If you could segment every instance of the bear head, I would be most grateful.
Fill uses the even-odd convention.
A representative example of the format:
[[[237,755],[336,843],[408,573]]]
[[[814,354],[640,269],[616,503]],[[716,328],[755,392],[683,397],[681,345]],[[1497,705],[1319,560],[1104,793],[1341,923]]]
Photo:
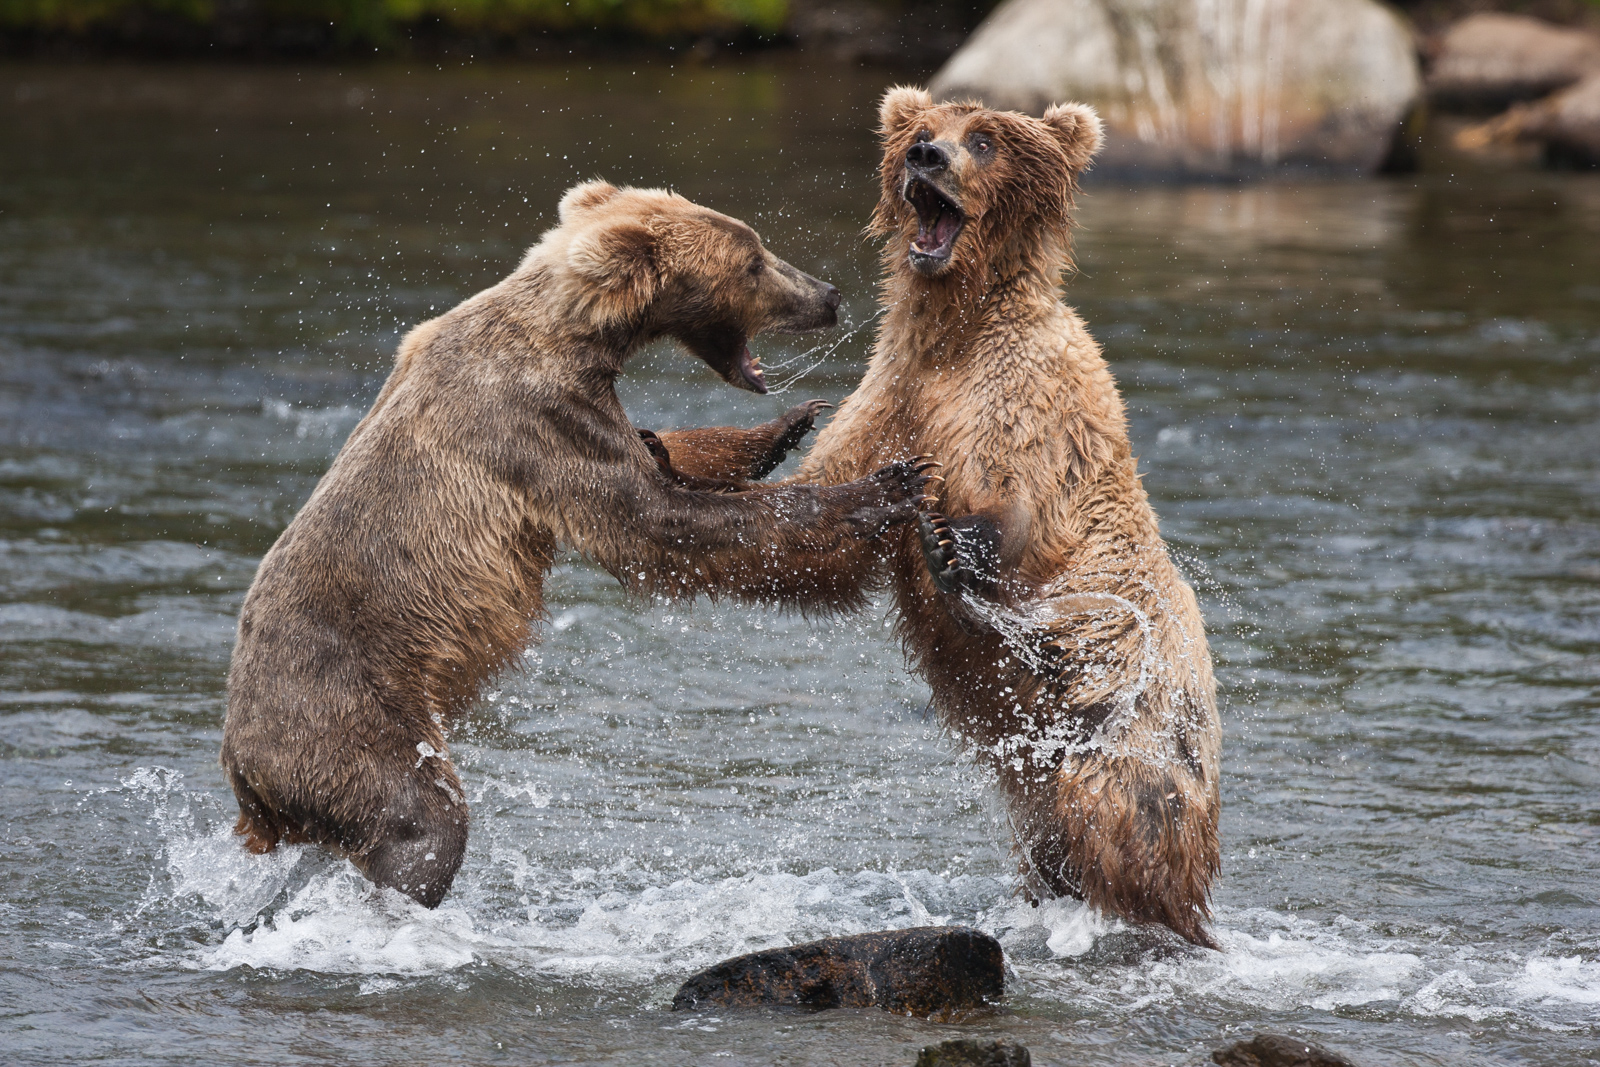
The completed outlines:
[[[800,332],[836,325],[840,294],[835,287],[810,276],[771,254],[750,226],[664,190],[621,188],[597,181],[574,186],[560,202],[561,225],[540,243],[564,269],[573,303],[594,327],[626,337],[632,345],[667,336],[675,338],[731,384],[760,393],[768,391],[758,362],[750,353],[747,340],[761,332]]]
[[[885,94],[880,109],[882,145],[881,191],[870,232],[892,239],[887,253],[891,267],[926,278],[973,276],[990,268],[1007,269],[1006,259],[1042,254],[1054,270],[1068,265],[1070,212],[1079,179],[1102,144],[1101,122],[1092,108],[1079,104],[1054,104],[1039,118],[965,102],[938,104],[922,89],[896,86]]]

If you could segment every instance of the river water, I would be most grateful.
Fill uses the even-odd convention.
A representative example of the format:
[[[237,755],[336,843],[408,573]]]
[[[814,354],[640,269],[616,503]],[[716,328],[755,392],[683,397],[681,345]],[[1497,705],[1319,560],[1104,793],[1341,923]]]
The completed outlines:
[[[0,67],[0,1053],[7,1063],[912,1064],[918,1047],[957,1034],[1012,1034],[1044,1065],[1202,1064],[1211,1049],[1262,1029],[1310,1036],[1367,1064],[1595,1064],[1600,1051],[1600,177],[1467,168],[1434,151],[1423,175],[1401,180],[1125,190],[1092,183],[1081,208],[1080,271],[1068,288],[1118,373],[1163,529],[1205,606],[1225,702],[1223,874],[1216,893],[1219,953],[1109,923],[1071,902],[1030,909],[1013,898],[1003,821],[984,782],[930,719],[877,610],[842,620],[627,601],[609,578],[571,557],[555,568],[542,643],[492,689],[452,742],[476,820],[464,871],[437,912],[370,890],[346,865],[299,846],[250,858],[228,833],[234,808],[216,763],[234,618],[255,566],[378,389],[401,331],[505,274],[581,177],[667,185],[754,223],[777,253],[841,286],[852,324],[872,315],[874,252],[859,237],[874,191],[873,103],[884,75],[760,62],[738,68],[611,65],[315,69]],[[809,938],[937,921],[971,923],[1002,937],[1012,974],[1004,1013],[948,1027],[870,1011],[681,1017],[665,1009],[686,973],[735,953]],[[629,368],[623,398],[640,426],[755,422],[799,399],[844,396],[859,374],[870,326],[828,351],[779,340],[758,342],[775,382],[805,375],[767,399],[727,389],[696,361],[662,350]]]

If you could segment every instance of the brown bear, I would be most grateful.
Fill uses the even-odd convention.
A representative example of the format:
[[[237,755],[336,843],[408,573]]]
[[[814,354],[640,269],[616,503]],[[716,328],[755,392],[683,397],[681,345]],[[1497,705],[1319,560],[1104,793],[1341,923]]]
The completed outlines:
[[[1196,599],[1171,562],[1136,469],[1123,404],[1097,343],[1061,297],[1061,276],[1070,264],[1070,212],[1078,180],[1101,143],[1100,121],[1088,106],[1055,106],[1038,119],[968,103],[936,105],[923,91],[898,87],[883,98],[881,192],[871,229],[885,238],[885,315],[864,380],[817,438],[797,477],[811,482],[843,483],[893,459],[928,453],[944,463],[941,512],[929,512],[920,532],[907,528],[892,556],[845,546],[827,560],[869,587],[889,573],[908,657],[929,683],[940,717],[998,777],[1009,811],[1027,889],[1035,895],[1072,895],[1135,923],[1161,923],[1197,944],[1208,945],[1209,887],[1220,865],[1218,840],[1220,727],[1207,645]],[[671,444],[675,463],[689,462],[684,446]]]
[[[390,377],[308,500],[263,560],[243,605],[229,677],[222,764],[242,809],[237,828],[253,852],[269,851],[281,840],[316,842],[348,857],[372,880],[434,907],[447,891],[463,859],[469,815],[444,737],[487,678],[524,647],[542,611],[542,579],[559,545],[574,548],[638,591],[680,596],[705,593],[828,609],[855,604],[861,591],[806,564],[872,537],[894,522],[913,520],[927,477],[915,462],[893,463],[866,479],[834,487],[748,487],[742,480],[770,468],[809,426],[817,405],[804,405],[755,432],[689,431],[672,438],[701,448],[723,474],[711,488],[686,486],[630,424],[613,389],[626,358],[653,338],[674,337],[735,386],[766,390],[746,340],[765,330],[811,330],[834,324],[839,292],[771,255],[748,226],[669,193],[590,183],[572,189],[561,202],[560,219],[507,279],[410,332]]]

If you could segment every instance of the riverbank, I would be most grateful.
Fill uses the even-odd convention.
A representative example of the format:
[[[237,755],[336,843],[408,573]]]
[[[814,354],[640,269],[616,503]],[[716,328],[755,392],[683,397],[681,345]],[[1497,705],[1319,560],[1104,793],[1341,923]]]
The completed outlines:
[[[173,59],[206,57],[227,60],[406,58],[421,59],[530,58],[667,53],[704,61],[722,53],[798,48],[830,61],[933,70],[955,50],[996,4],[995,0],[217,0],[215,0],[0,0],[0,58],[25,56],[87,61],[115,58]],[[1600,0],[1398,0],[1392,5],[1412,19],[1422,51],[1450,23],[1477,11],[1515,11],[1559,24],[1600,27]]]
[[[0,56],[90,61],[115,58],[256,60],[303,59],[348,61],[369,58],[429,59],[615,57],[633,53],[676,54],[703,61],[722,53],[802,48],[834,61],[934,69],[994,7],[994,0],[845,0],[576,0],[188,0],[0,0]]]

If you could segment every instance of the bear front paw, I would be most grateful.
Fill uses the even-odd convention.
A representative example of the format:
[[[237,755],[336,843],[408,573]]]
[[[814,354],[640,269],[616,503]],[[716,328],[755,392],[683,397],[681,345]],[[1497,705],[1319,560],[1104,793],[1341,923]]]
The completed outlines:
[[[919,535],[924,558],[934,585],[942,592],[951,594],[960,593],[971,587],[974,575],[971,569],[965,565],[962,559],[956,534],[946,516],[936,511],[920,510],[918,516]]]
[[[817,399],[793,406],[768,425],[775,425],[778,431],[768,452],[754,467],[752,477],[760,479],[778,467],[787,457],[815,427],[815,421],[822,412],[834,406],[828,401]]]
[[[908,460],[898,461],[882,468],[869,477],[881,488],[885,502],[890,505],[913,505],[906,510],[905,519],[911,518],[916,504],[925,497],[930,478],[935,477],[929,473],[942,465],[923,454]]]
[[[822,412],[833,407],[830,402],[820,399],[815,399],[794,406],[779,417],[778,421],[786,428],[775,444],[775,449],[786,453],[798,446],[805,436],[815,428],[815,422]]]
[[[866,488],[873,500],[855,508],[846,519],[863,536],[873,539],[892,526],[909,521],[916,515],[916,502],[924,497],[929,479],[928,472],[940,465],[925,456],[918,456],[911,460],[892,463],[857,483],[851,483],[852,487]]]

